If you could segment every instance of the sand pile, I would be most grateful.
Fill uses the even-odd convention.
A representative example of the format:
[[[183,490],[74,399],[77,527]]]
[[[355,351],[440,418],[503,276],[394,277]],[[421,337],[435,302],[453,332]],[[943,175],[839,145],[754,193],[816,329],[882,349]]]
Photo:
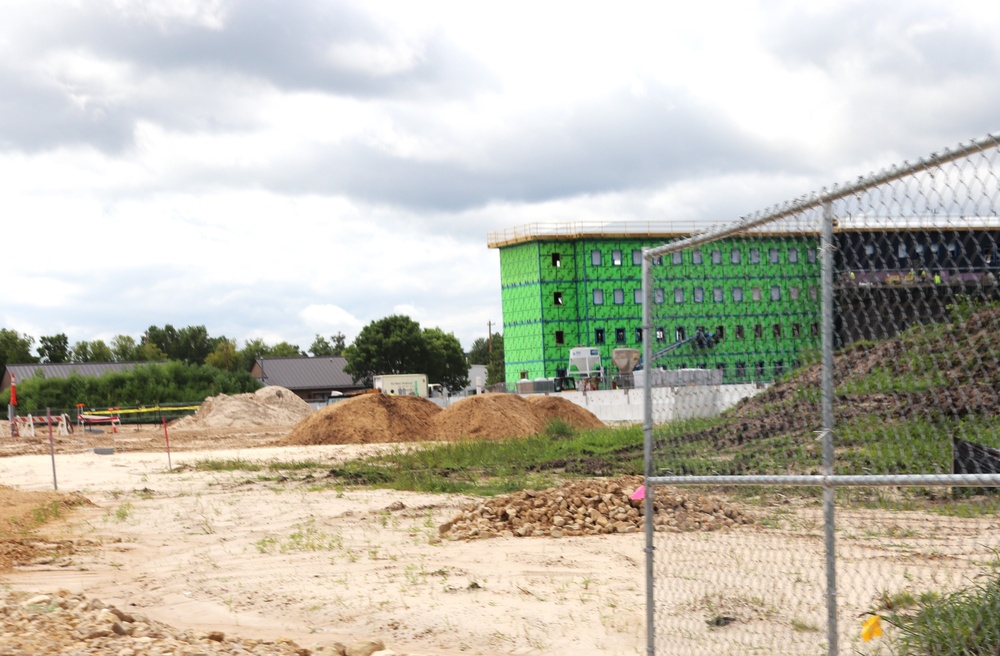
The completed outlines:
[[[456,518],[438,528],[442,536],[452,540],[494,537],[555,537],[637,532],[643,529],[644,501],[630,498],[643,481],[641,476],[626,476],[613,479],[572,481],[555,488],[540,491],[528,490],[468,504]],[[654,524],[658,530],[677,531],[708,531],[726,529],[753,522],[735,506],[713,497],[658,488],[654,500],[655,517]]]
[[[223,394],[205,399],[200,408],[194,415],[182,418],[172,423],[170,428],[177,429],[227,428],[293,425],[312,413],[312,407],[288,389],[278,386],[266,386],[255,392],[230,396]]]
[[[354,444],[423,441],[432,439],[430,432],[433,417],[442,412],[436,404],[422,397],[389,395],[378,393],[370,393],[344,400],[316,411],[296,425],[281,443],[287,445],[320,444]]]

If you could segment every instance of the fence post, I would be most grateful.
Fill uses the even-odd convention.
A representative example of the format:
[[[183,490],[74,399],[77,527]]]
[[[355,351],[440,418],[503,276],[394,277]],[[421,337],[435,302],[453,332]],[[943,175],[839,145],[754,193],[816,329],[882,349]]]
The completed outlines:
[[[653,430],[652,389],[652,319],[652,256],[644,251],[641,265],[643,302],[642,312],[643,350],[643,394],[644,478],[645,556],[647,644],[646,649],[648,656],[655,655],[654,559],[654,490],[648,481],[653,474],[652,461],[652,434]]]
[[[822,463],[824,476],[829,477],[834,474],[834,443],[833,439],[834,417],[833,411],[834,385],[833,371],[834,365],[834,326],[833,315],[834,295],[833,291],[834,273],[833,205],[831,200],[826,200],[823,205],[821,244],[821,299],[822,367],[821,393],[822,401]],[[835,534],[835,488],[826,482],[823,487],[823,508],[825,532],[826,587],[828,656],[838,656],[838,633]]]

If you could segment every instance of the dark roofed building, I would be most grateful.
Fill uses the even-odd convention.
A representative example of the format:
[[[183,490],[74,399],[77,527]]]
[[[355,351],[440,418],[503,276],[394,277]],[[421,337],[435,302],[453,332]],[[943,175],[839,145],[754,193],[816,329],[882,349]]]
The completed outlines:
[[[260,358],[255,361],[251,373],[265,385],[277,385],[288,389],[307,402],[314,404],[326,404],[332,392],[346,393],[366,389],[364,386],[355,384],[351,376],[344,371],[346,359],[342,357],[296,357],[294,358]]]
[[[0,392],[9,389],[11,385],[11,374],[13,373],[17,381],[23,381],[40,374],[45,378],[67,378],[73,375],[85,377],[99,377],[109,371],[125,371],[130,370],[139,364],[150,364],[135,362],[105,362],[103,363],[47,363],[7,364],[3,372],[3,376],[0,380]]]

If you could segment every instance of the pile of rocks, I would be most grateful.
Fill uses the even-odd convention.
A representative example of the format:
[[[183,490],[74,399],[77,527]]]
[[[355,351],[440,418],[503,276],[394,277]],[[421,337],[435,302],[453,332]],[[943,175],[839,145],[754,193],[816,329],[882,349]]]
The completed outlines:
[[[568,482],[560,487],[539,491],[529,490],[469,504],[453,519],[438,528],[442,537],[453,540],[495,537],[556,537],[638,532],[643,529],[644,500],[630,498],[643,482],[642,476],[611,478]],[[682,493],[674,489],[658,488],[654,496],[654,525],[658,530],[679,531],[707,531],[727,529],[752,523],[752,519],[734,506],[714,497]]]
[[[96,600],[64,591],[54,594],[32,594],[0,588],[0,654],[20,655],[51,654],[138,656],[223,655],[236,656],[390,656],[396,653],[386,649],[380,640],[366,640],[347,646],[337,642],[309,650],[283,638],[275,641],[232,638],[221,632],[202,632],[179,631],[138,614],[125,612]]]

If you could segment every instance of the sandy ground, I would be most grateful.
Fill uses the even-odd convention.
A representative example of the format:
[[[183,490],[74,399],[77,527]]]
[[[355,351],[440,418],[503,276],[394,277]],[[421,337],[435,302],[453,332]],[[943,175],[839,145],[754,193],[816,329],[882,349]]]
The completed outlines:
[[[197,472],[189,465],[205,459],[240,459],[250,462],[311,460],[332,464],[390,445],[237,448],[241,437],[194,434],[176,437],[169,465],[166,452],[127,450],[160,438],[126,431],[112,455],[97,455],[89,443],[64,442],[54,461],[59,491],[79,491],[95,504],[46,529],[47,536],[79,540],[80,548],[70,557],[18,568],[1,578],[6,585],[34,592],[68,588],[178,627],[260,638],[288,637],[307,647],[378,637],[399,654],[645,654],[645,558],[643,534],[569,538],[505,538],[468,542],[440,541],[437,526],[453,518],[469,497],[327,487],[315,478],[268,476],[266,472]],[[726,532],[657,534],[657,641],[659,653],[823,653],[824,636],[822,522],[818,507],[789,505],[746,509],[760,519],[756,525]],[[858,643],[859,618],[888,591],[950,588],[971,580],[1000,544],[995,518],[964,520],[914,513],[855,511],[839,513],[839,537],[842,653],[879,653],[874,646]],[[0,457],[0,482],[25,490],[52,490],[53,468],[46,441],[32,454]],[[276,437],[258,432],[255,445]]]

